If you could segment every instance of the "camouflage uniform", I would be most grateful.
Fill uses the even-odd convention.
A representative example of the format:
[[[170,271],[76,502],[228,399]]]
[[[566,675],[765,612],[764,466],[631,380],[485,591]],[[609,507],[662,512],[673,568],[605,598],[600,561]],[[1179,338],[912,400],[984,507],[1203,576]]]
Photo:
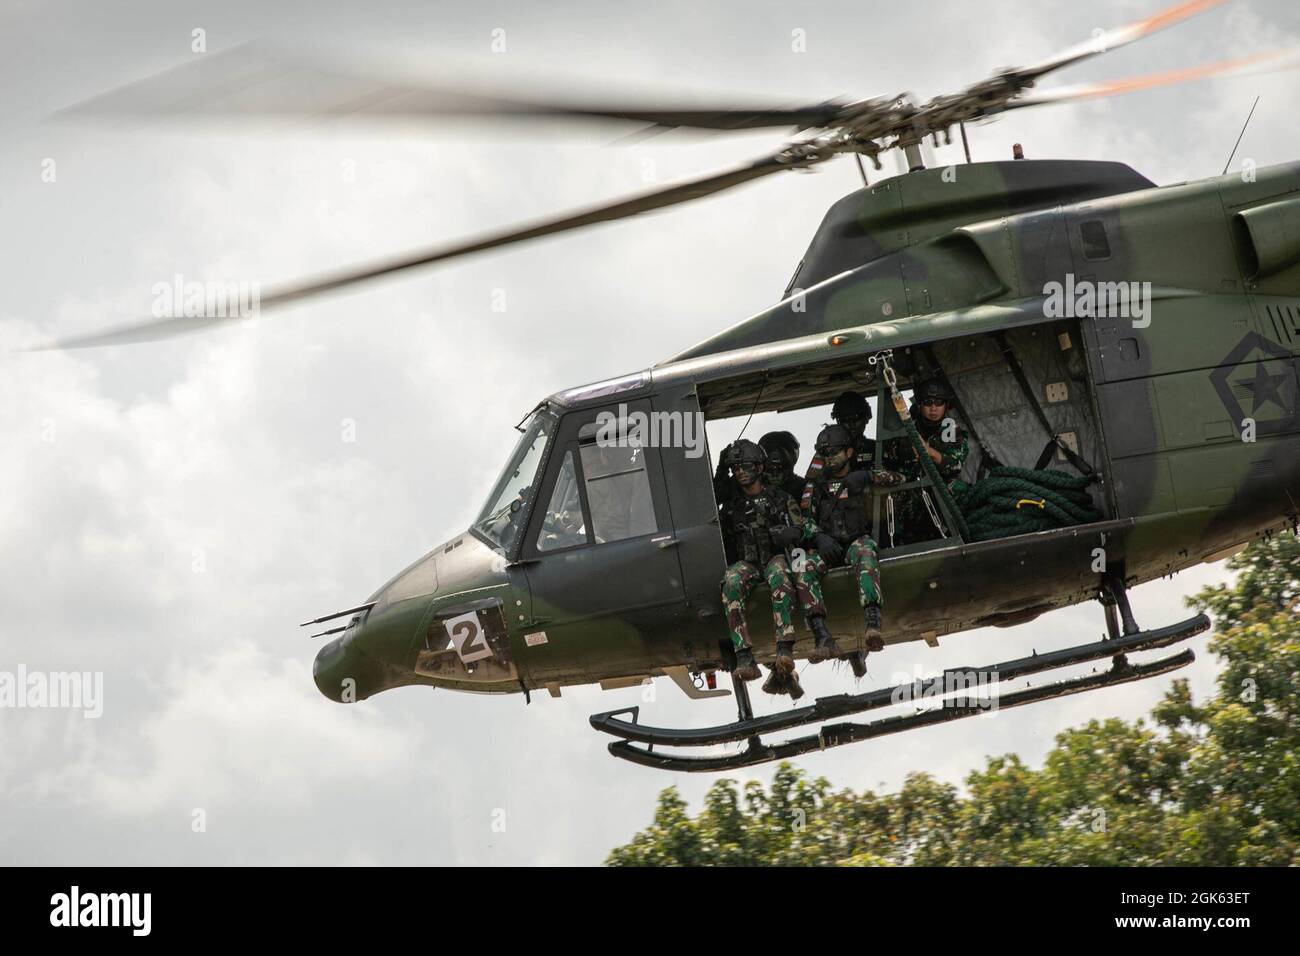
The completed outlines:
[[[756,496],[741,493],[724,504],[721,513],[721,523],[729,564],[722,583],[722,596],[726,608],[728,629],[733,645],[738,649],[751,646],[744,614],[744,603],[757,582],[765,579],[771,589],[772,611],[777,640],[794,640],[793,614],[796,598],[807,616],[824,616],[825,609],[818,577],[805,561],[799,572],[792,572],[786,549],[772,536],[786,527],[799,528],[801,541],[811,541],[818,529],[800,511],[794,499],[781,488],[764,486]]]
[[[812,485],[809,508],[822,534],[828,536],[845,549],[843,563],[854,568],[857,574],[859,599],[862,606],[883,604],[876,544],[869,534],[870,524],[865,490],[873,481],[871,473],[859,470],[840,477],[824,476]],[[808,554],[808,566],[820,580],[828,568],[828,561],[817,549]],[[880,484],[896,483],[899,477],[878,472],[876,480]]]
[[[852,445],[852,453],[849,458],[850,471],[864,470],[869,472],[875,469],[876,444],[874,439],[866,437],[865,429],[872,419],[870,404],[862,393],[850,390],[840,394],[832,405],[831,416],[837,425],[846,429]],[[822,452],[817,449],[805,475],[805,484],[799,497],[801,506],[806,512],[810,507],[813,487],[821,477],[826,464]]]
[[[912,417],[922,438],[943,457],[935,466],[938,472],[951,491],[959,478],[964,464],[969,454],[969,441],[965,431],[953,421],[952,442],[943,439],[947,418],[938,422],[930,422],[919,414],[919,409],[913,406]],[[895,518],[896,534],[902,544],[931,539],[939,535],[918,488],[895,496]],[[884,467],[897,471],[910,482],[925,479],[926,473],[909,436],[904,435],[887,441],[884,451]],[[931,490],[930,494],[933,502],[935,492]]]
[[[870,472],[876,469],[875,459],[876,443],[874,439],[863,436],[855,442],[853,455],[850,460],[850,471],[863,471]],[[806,512],[810,510],[814,488],[822,476],[824,465],[823,457],[819,453],[815,453],[806,472],[800,499],[801,508]]]

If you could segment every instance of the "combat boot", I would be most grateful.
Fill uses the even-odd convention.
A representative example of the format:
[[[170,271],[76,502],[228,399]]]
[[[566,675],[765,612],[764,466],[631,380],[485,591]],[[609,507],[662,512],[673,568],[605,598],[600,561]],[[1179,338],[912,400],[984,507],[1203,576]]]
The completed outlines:
[[[735,679],[746,682],[758,679],[762,675],[750,647],[741,647],[736,650],[736,666],[732,672]]]
[[[864,620],[866,644],[869,651],[877,652],[884,649],[884,644],[881,632],[881,606],[877,603],[869,603],[864,608]]]
[[[764,691],[771,694],[789,694],[796,699],[803,694],[795,674],[795,663],[793,655],[794,641],[778,641],[776,647],[776,658],[771,668],[768,679],[763,686]]]
[[[794,640],[777,642],[777,655],[774,666],[777,671],[784,671],[785,692],[795,701],[805,695],[801,686],[796,669],[796,664],[793,654]]]
[[[830,633],[823,617],[809,617],[807,623],[815,638],[815,646],[808,658],[809,662],[814,664],[840,657],[842,652],[834,638]]]
[[[772,695],[783,695],[789,693],[789,685],[788,681],[784,675],[774,667],[769,669],[768,677],[762,686],[762,690],[766,693]]]
[[[804,696],[804,691],[800,683],[797,672],[792,670],[787,679],[787,692],[793,701],[797,701]]]
[[[865,660],[865,654],[860,651],[854,651],[842,658],[849,663],[853,676],[857,679],[861,679],[866,676],[867,670]]]

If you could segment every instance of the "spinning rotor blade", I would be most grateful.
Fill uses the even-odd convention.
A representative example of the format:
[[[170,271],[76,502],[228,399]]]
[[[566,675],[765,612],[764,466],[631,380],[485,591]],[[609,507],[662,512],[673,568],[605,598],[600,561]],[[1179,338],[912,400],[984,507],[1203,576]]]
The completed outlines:
[[[970,86],[960,93],[939,95],[917,109],[909,122],[890,131],[904,146],[928,135],[943,133],[949,137],[951,128],[959,123],[974,121],[1022,106],[1065,101],[1090,95],[1096,96],[1142,88],[1140,83],[1099,84],[1096,92],[1086,93],[1087,86],[1070,87],[1068,92],[1050,92],[1040,95],[1025,95],[1039,79],[1052,72],[1126,45],[1220,4],[1224,0],[1188,0],[1130,25],[1098,33],[1091,39],[1031,66],[1006,69]],[[1200,75],[1194,71],[1181,71],[1162,81],[1168,83]]]
[[[1148,17],[1125,26],[1098,33],[1091,39],[1075,45],[1047,59],[1028,67],[1014,69],[1006,72],[1021,80],[1033,81],[1049,73],[1081,61],[1122,47],[1222,3],[1225,0],[1188,0],[1163,10]]]
[[[80,103],[62,112],[67,116],[213,116],[389,119],[440,116],[472,118],[527,118],[625,121],[663,128],[685,127],[713,131],[749,130],[772,127],[823,128],[834,124],[847,110],[844,104],[832,102],[785,108],[732,105],[702,107],[623,103],[566,101],[563,97],[527,99],[371,77],[363,66],[350,73],[332,66],[320,66],[296,53],[288,53],[252,43],[178,67]]]
[[[1251,67],[1260,67],[1259,73],[1266,70],[1291,69],[1300,66],[1300,51],[1292,49],[1258,54],[1233,60],[1128,78],[1123,80],[1088,84],[1077,84],[1034,93],[1019,98],[1007,104],[1005,111],[1024,107],[1104,97],[1180,83],[1211,76],[1225,76],[1254,72]]]
[[[440,247],[375,262],[359,268],[341,269],[275,288],[260,297],[260,311],[349,287],[402,271],[593,224],[617,220],[698,199],[783,170],[806,167],[830,157],[823,154],[787,149],[731,170],[648,192],[634,197],[451,246]],[[200,317],[154,319],[61,340],[32,350],[70,349],[153,341],[231,321],[225,317]]]
[[[398,256],[359,267],[340,269],[273,289],[260,298],[259,309],[272,308],[414,268],[586,226],[626,218],[711,195],[785,169],[805,168],[847,151],[868,155],[878,168],[881,151],[915,146],[929,136],[950,135],[954,126],[1015,108],[1112,95],[1275,63],[1287,54],[1274,53],[1106,83],[1082,84],[1026,95],[1041,76],[1128,44],[1220,4],[1224,0],[1187,0],[1132,24],[1106,32],[1029,67],[1007,69],[954,94],[941,95],[918,107],[908,95],[773,109],[745,107],[659,107],[502,98],[371,79],[270,56],[252,45],[214,56],[93,99],[69,111],[74,115],[198,115],[335,117],[346,115],[417,118],[443,116],[621,120],[662,128],[686,127],[714,131],[747,130],[778,126],[825,131],[746,165],[625,199],[456,244]],[[63,340],[46,348],[76,348],[154,340],[220,323],[226,319],[206,315],[181,319],[156,319]]]

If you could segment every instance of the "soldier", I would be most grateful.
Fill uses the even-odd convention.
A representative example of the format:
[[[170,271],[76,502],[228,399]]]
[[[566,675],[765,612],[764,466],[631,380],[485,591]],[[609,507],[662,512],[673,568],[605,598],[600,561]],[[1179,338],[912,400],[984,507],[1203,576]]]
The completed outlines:
[[[915,389],[911,413],[928,455],[945,483],[951,488],[958,478],[969,453],[969,442],[964,430],[949,417],[953,395],[946,384],[935,377],[920,383]],[[939,533],[919,489],[904,493],[898,511],[902,543],[909,543],[931,539]],[[909,436],[904,435],[888,441],[884,455],[886,466],[899,472],[910,482],[926,477],[925,471]]]
[[[814,539],[814,550],[808,554],[808,565],[820,579],[828,566],[849,565],[857,572],[859,601],[863,608],[866,642],[869,650],[882,651],[881,618],[882,597],[875,543],[870,536],[867,489],[871,485],[889,486],[902,483],[903,477],[890,471],[855,469],[853,435],[843,425],[826,426],[817,438],[816,451],[825,463],[822,473],[812,485],[808,511],[818,529]]]
[[[764,472],[766,484],[780,487],[798,501],[801,497],[805,484],[805,480],[797,476],[794,470],[799,458],[800,444],[793,434],[787,431],[768,432],[760,438],[758,443],[768,456]]]
[[[769,693],[787,693],[797,700],[803,693],[795,673],[793,612],[797,594],[819,648],[834,643],[824,623],[825,611],[818,579],[811,566],[803,569],[793,579],[787,552],[802,542],[811,541],[817,530],[786,491],[764,483],[765,451],[752,441],[738,440],[726,449],[722,459],[730,471],[738,493],[723,505],[720,518],[729,564],[722,583],[722,596],[727,612],[727,621],[737,660],[735,678],[748,682],[761,676],[753,653],[744,616],[744,603],[756,582],[765,579],[770,587],[776,639],[776,659],[763,689]]]
[[[852,461],[852,470],[871,470],[875,468],[875,440],[865,437],[865,428],[872,418],[870,405],[862,394],[852,391],[847,391],[840,394],[832,405],[831,416],[834,422],[848,430],[853,450]],[[821,455],[815,453],[807,471],[801,497],[801,508],[808,509],[813,484],[820,476],[824,465]]]
[[[865,429],[872,419],[872,412],[869,404],[863,394],[853,391],[846,391],[837,398],[832,407],[831,416],[834,422],[846,428],[852,436],[856,462],[867,466],[874,465],[875,441],[865,437]]]

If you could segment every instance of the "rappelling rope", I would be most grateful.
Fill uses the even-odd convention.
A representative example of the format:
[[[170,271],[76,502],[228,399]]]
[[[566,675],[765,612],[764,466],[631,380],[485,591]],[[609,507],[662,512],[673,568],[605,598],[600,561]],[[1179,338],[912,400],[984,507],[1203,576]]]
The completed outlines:
[[[956,526],[956,530],[965,541],[973,540],[962,512],[926,450],[926,446],[911,416],[907,401],[897,387],[896,376],[885,355],[881,354],[877,358],[882,367],[885,380],[890,390],[892,402],[908,434],[917,457],[927,477],[931,481],[934,491],[944,503]]]

